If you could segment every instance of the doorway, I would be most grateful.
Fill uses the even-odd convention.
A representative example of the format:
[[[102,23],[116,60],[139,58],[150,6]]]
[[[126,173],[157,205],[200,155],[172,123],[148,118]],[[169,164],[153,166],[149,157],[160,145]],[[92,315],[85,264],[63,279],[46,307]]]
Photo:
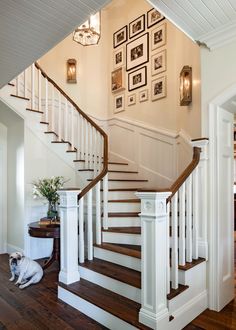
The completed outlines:
[[[7,127],[0,123],[0,254],[2,253],[6,253],[7,249]]]

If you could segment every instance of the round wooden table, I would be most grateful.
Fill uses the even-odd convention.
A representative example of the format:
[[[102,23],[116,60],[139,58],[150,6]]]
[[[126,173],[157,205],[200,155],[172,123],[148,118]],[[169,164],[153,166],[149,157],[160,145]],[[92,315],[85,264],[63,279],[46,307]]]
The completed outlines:
[[[29,229],[28,228],[28,232],[31,237],[42,238],[52,238],[53,240],[53,250],[51,255],[48,260],[46,260],[42,268],[45,269],[49,267],[54,261],[56,261],[60,264],[60,225],[58,224],[39,224],[39,222],[33,222],[28,225]]]

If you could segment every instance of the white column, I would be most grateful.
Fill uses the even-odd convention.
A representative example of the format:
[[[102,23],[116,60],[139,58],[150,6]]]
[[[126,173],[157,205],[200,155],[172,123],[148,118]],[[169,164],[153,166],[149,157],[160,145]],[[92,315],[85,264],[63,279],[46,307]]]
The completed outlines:
[[[142,253],[141,270],[142,274],[141,309],[139,315],[139,321],[153,329],[166,329],[169,322],[169,314],[167,306],[167,265],[169,262],[169,257],[166,250],[167,240],[169,233],[166,223],[168,219],[166,200],[171,194],[171,192],[139,192],[135,195],[141,199],[141,219]]]
[[[59,281],[66,284],[70,284],[80,280],[80,277],[78,267],[78,194],[82,191],[78,190],[71,190],[59,190],[58,193],[60,197],[60,251],[61,267],[59,275]]]

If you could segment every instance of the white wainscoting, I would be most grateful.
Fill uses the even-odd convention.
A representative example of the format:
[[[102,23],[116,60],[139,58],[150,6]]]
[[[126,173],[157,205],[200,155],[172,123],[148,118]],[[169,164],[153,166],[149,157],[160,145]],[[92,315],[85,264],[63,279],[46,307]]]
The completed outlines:
[[[180,175],[188,165],[191,161],[193,156],[193,149],[191,143],[191,138],[182,130],[179,131],[177,142],[177,161],[178,175]]]

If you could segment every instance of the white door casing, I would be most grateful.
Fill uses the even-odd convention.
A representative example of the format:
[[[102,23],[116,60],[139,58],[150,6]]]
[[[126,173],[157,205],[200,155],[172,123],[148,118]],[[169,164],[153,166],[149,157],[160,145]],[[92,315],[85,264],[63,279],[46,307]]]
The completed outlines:
[[[6,253],[7,243],[7,128],[3,125],[0,122],[0,253]]]
[[[233,114],[222,108],[222,105],[234,95],[236,86],[232,86],[231,88],[224,92],[209,105],[209,192],[208,196],[209,208],[209,263],[208,272],[209,294],[209,308],[215,310],[219,311],[234,298],[234,259],[233,250],[234,246],[233,233]]]

